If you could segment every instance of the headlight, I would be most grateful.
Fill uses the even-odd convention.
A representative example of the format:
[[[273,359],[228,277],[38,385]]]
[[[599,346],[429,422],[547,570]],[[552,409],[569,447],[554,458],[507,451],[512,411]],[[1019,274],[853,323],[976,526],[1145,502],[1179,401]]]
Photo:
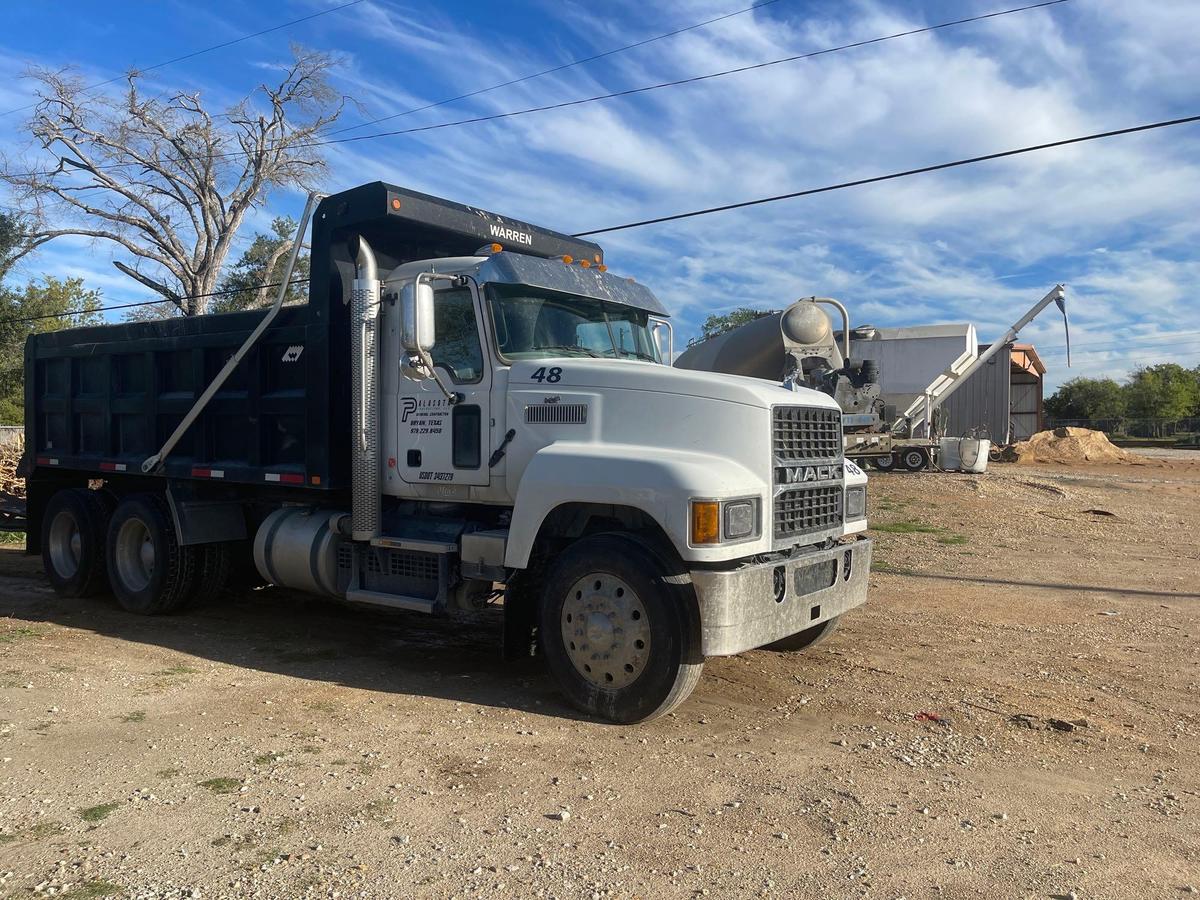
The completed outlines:
[[[847,487],[845,494],[845,519],[864,519],[866,508],[866,486]]]
[[[753,501],[746,500],[726,503],[723,510],[724,528],[724,538],[729,539],[736,539],[748,537],[754,534],[756,524],[755,505]]]
[[[690,505],[691,541],[692,545],[708,545],[752,539],[759,534],[760,498],[740,498],[726,501],[693,500]]]

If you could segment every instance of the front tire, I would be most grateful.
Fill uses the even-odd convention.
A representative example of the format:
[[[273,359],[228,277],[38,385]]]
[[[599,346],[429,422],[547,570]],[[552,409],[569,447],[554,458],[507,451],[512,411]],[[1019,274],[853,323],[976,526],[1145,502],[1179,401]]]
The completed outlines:
[[[777,652],[794,652],[804,650],[819,644],[831,636],[837,630],[840,620],[840,616],[836,616],[823,622],[765,646],[764,649]]]
[[[539,610],[539,635],[550,672],[567,698],[582,711],[626,725],[662,716],[683,702],[698,683],[702,669],[694,599],[682,586],[670,582],[668,569],[656,555],[637,541],[620,535],[598,535],[581,539],[564,551],[548,573]]]
[[[118,506],[109,523],[106,555],[111,586],[121,606],[129,612],[144,615],[161,614],[181,608],[192,597],[199,566],[194,548],[180,546],[165,498],[155,494],[137,494],[125,498]]]
[[[54,493],[47,505],[42,519],[41,542],[44,570],[53,588],[60,596],[72,598],[88,597],[104,592],[108,586],[106,571],[105,539],[108,522],[113,510],[113,501],[107,494],[86,489],[67,489]]]

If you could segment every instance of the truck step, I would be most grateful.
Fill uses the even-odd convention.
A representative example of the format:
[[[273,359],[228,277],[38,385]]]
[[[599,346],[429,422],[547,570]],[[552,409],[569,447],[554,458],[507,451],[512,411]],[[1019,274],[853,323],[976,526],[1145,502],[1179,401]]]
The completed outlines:
[[[458,553],[458,543],[434,540],[381,536],[370,540],[372,546],[396,550],[402,550],[439,554]]]
[[[424,598],[407,596],[363,589],[351,589],[346,592],[346,600],[350,602],[402,610],[431,613],[434,607],[433,601]]]

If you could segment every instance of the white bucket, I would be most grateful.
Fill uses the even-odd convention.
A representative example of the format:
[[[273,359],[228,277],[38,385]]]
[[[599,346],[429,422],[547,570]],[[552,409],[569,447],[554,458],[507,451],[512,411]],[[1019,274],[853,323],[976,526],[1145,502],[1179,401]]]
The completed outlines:
[[[958,471],[961,465],[960,448],[960,438],[944,437],[940,439],[938,465],[945,471]]]
[[[984,473],[987,467],[991,443],[989,439],[963,438],[959,440],[958,454],[961,471],[975,473]]]

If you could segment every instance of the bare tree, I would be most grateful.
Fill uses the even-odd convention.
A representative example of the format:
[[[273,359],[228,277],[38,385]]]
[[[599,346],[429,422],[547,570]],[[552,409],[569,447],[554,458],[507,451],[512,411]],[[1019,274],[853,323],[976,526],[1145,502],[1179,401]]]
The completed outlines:
[[[64,235],[84,236],[116,244],[131,257],[113,262],[118,269],[168,300],[186,315],[201,314],[208,306],[202,295],[212,293],[245,215],[275,186],[311,188],[326,171],[317,142],[319,133],[338,118],[347,102],[329,85],[328,72],[335,62],[329,55],[293,48],[293,60],[276,86],[263,85],[220,115],[206,112],[198,93],[177,93],[164,99],[141,94],[136,71],[127,74],[128,87],[121,98],[86,96],[82,80],[70,73],[33,70],[30,74],[38,83],[39,101],[28,127],[40,150],[56,158],[50,166],[25,159],[0,161],[0,178],[10,186],[26,221],[26,253]]]

